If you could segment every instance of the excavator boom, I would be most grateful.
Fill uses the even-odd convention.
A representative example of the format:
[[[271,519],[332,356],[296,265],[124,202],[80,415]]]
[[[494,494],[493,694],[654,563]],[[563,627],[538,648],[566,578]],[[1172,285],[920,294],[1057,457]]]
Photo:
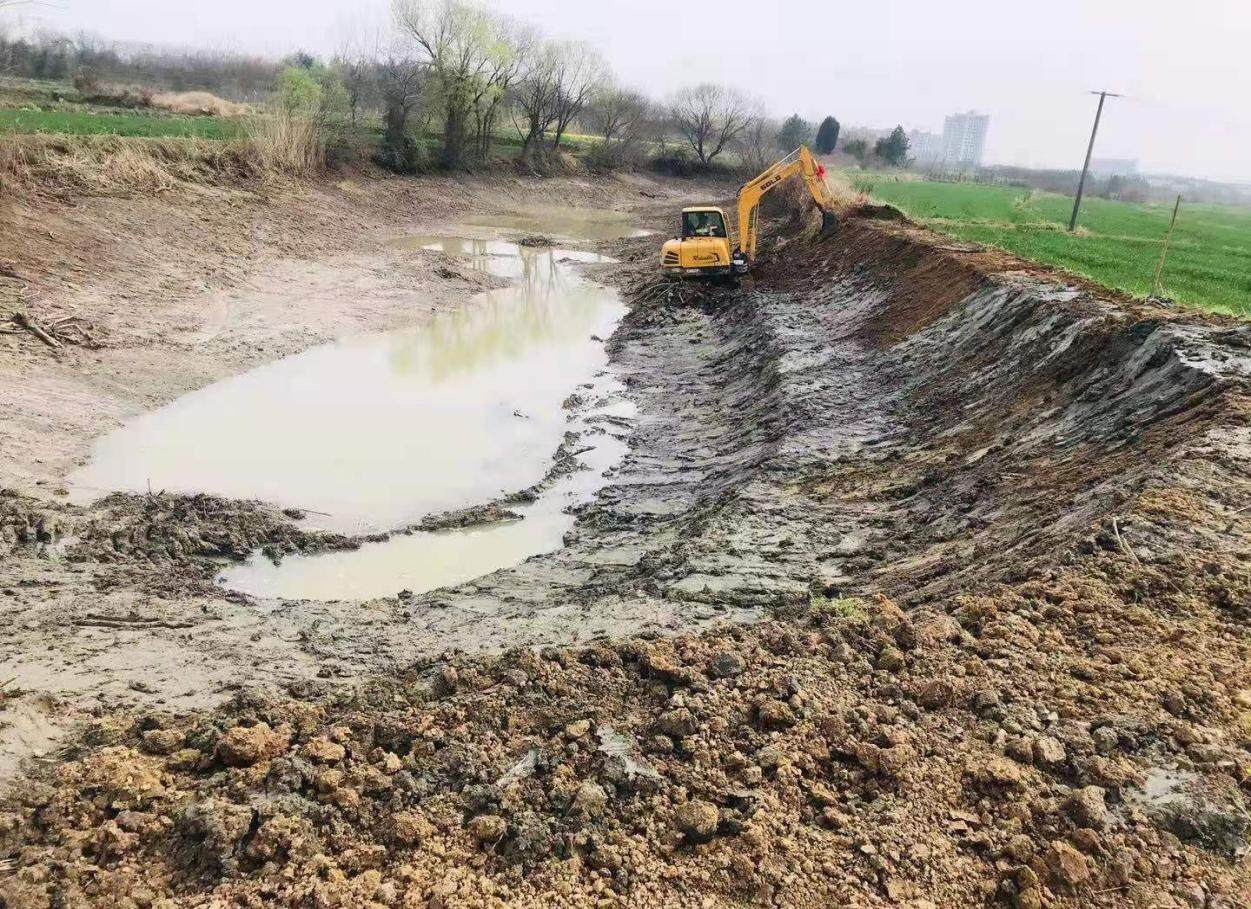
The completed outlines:
[[[760,202],[766,194],[793,175],[799,174],[819,207],[827,224],[833,213],[834,202],[825,180],[825,168],[816,161],[807,147],[802,147],[772,165],[755,178],[743,186],[739,193],[738,207],[739,248],[749,263],[755,260],[759,228],[758,221]]]

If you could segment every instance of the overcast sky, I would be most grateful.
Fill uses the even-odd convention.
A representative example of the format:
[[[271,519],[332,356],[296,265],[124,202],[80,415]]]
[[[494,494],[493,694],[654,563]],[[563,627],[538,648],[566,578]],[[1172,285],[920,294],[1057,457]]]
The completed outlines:
[[[684,2],[671,0],[496,0],[491,6],[538,26],[548,35],[589,40],[608,57],[622,81],[660,95],[683,83],[706,80],[731,82],[760,96],[774,113],[798,112],[812,120],[831,112],[845,124],[941,129],[944,114],[973,107],[992,115],[986,156],[994,163],[1079,167],[1097,100],[1085,92],[1102,87],[1128,96],[1108,104],[1096,156],[1138,158],[1144,169],[1251,182],[1251,0],[1034,0],[875,0],[869,3],[822,0]],[[67,30],[86,30],[110,38],[243,49],[280,55],[298,47],[329,52],[352,23],[385,18],[387,0],[219,0],[181,3],[168,0],[56,0],[55,6],[24,15]]]

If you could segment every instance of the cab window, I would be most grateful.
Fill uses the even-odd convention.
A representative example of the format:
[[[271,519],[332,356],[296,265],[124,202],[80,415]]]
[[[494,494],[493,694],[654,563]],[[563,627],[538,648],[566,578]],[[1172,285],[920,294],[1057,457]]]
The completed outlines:
[[[727,236],[723,216],[718,212],[685,212],[683,216],[682,231],[682,238],[697,237],[719,237],[723,238]]]

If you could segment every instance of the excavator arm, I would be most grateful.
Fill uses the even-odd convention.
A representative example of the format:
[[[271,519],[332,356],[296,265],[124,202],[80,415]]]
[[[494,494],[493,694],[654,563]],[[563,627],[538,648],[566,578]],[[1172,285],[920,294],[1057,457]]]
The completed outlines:
[[[766,194],[793,175],[800,175],[823,215],[823,229],[828,227],[834,217],[834,203],[825,179],[825,168],[816,161],[807,147],[801,147],[783,159],[775,163],[745,185],[740,191],[738,203],[739,250],[748,264],[755,260],[759,228],[758,221],[760,202]]]

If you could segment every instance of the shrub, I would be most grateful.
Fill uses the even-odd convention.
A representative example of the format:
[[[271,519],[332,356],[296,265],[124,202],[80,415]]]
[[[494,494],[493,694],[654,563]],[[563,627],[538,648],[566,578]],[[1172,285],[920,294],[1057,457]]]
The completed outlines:
[[[406,132],[398,133],[387,132],[373,157],[374,162],[383,168],[398,174],[412,174],[420,172],[423,168],[425,160],[423,145]]]
[[[864,139],[855,139],[846,143],[844,150],[849,154],[856,158],[863,165],[867,159],[869,151],[867,143]]]
[[[836,148],[841,127],[838,121],[832,116],[827,116],[821,123],[816,136],[815,145],[817,153],[827,155],[832,153]]]
[[[779,149],[788,153],[808,144],[812,140],[813,130],[812,125],[797,114],[793,114],[785,120],[776,138],[776,143]]]
[[[337,73],[319,64],[287,67],[279,74],[276,85],[280,109],[277,114],[257,121],[252,131],[252,140],[268,168],[295,175],[307,175],[323,168],[328,160],[343,160],[353,153],[347,142],[347,130],[350,117],[350,103],[346,89]]]
[[[679,147],[661,152],[651,159],[650,164],[652,170],[667,176],[688,177],[702,171],[694,157],[685,148]]]
[[[909,149],[909,141],[901,126],[897,126],[890,135],[877,141],[874,151],[881,160],[890,165],[900,167],[904,166],[907,162],[907,157]]]
[[[98,93],[100,86],[100,82],[97,76],[90,70],[84,68],[75,73],[72,82],[75,89],[83,95],[92,95]]]
[[[286,68],[279,74],[276,86],[280,105],[288,116],[313,117],[321,108],[324,96],[323,86],[313,70],[292,66]]]
[[[587,167],[592,171],[598,173],[609,173],[621,167],[624,162],[615,144],[610,142],[597,142],[587,151],[584,157]]]

